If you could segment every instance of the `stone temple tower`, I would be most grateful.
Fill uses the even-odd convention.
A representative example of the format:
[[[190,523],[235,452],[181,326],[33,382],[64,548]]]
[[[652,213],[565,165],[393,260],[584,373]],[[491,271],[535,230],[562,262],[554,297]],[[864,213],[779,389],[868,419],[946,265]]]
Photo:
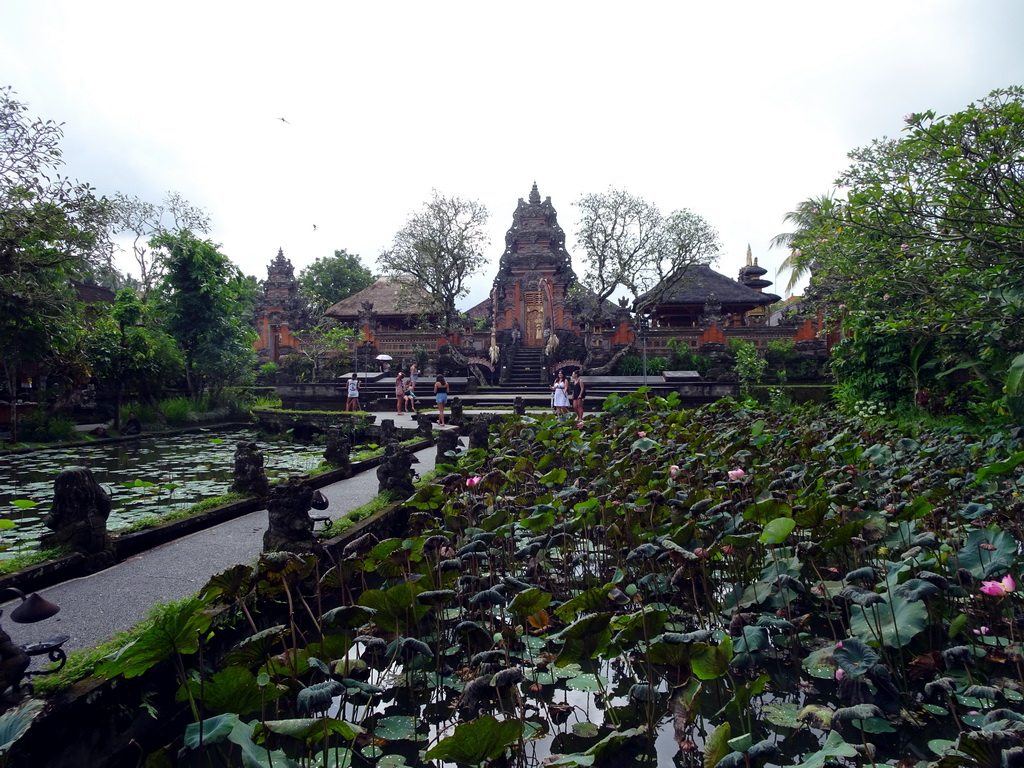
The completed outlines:
[[[567,293],[576,280],[565,245],[565,234],[557,222],[557,214],[549,196],[542,201],[535,182],[526,202],[520,197],[510,229],[506,232],[506,244],[493,285],[491,297],[494,322],[496,331],[511,331],[522,345],[528,347],[543,347],[552,333],[559,329],[572,329],[572,319],[566,305]]]

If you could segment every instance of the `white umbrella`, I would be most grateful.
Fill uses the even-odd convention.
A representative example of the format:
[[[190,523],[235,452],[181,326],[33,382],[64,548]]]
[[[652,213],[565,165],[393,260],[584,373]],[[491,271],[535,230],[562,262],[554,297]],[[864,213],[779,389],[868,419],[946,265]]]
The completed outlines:
[[[381,354],[375,357],[375,359],[379,361],[391,361],[393,360],[392,356],[385,354]]]

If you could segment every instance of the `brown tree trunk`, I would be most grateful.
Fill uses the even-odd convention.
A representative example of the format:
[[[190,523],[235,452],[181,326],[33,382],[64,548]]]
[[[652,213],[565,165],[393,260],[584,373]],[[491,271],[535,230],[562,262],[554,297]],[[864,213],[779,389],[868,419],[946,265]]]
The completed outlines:
[[[617,351],[608,362],[600,367],[590,368],[585,362],[583,367],[585,375],[592,376],[608,375],[612,371],[619,360],[627,354],[635,351],[635,345],[631,344]],[[588,351],[588,361],[591,356]]]

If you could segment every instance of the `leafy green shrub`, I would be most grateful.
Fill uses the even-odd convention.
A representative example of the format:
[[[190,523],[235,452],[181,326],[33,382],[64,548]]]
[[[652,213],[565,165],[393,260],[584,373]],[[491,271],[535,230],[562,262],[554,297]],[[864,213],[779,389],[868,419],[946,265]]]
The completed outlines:
[[[703,377],[712,366],[712,361],[708,358],[694,352],[684,340],[677,338],[673,338],[668,341],[668,347],[671,351],[672,355],[669,361],[671,366],[668,370],[695,370]]]
[[[639,355],[624,355],[617,363],[614,370],[615,375],[629,375],[634,376],[643,375],[644,369],[643,357]],[[665,371],[671,369],[670,360],[666,358],[651,356],[647,356],[647,375],[659,375]]]
[[[35,409],[28,412],[19,419],[19,437],[24,440],[35,442],[49,442],[72,441],[76,436],[75,423],[70,418],[52,415],[41,409]]]
[[[775,339],[769,341],[767,345],[768,353],[783,362],[789,362],[795,360],[801,356],[796,347],[794,339]]]
[[[183,426],[195,421],[194,414],[195,410],[193,401],[185,397],[178,397],[161,401],[160,407],[168,424],[175,426]]]
[[[135,413],[142,424],[156,424],[162,421],[159,411],[151,405],[137,402],[131,402],[122,406],[120,412],[120,419],[122,424],[129,418],[130,413]]]
[[[750,386],[760,382],[767,367],[767,360],[760,355],[757,349],[751,342],[731,340],[730,345],[734,350],[736,357],[736,371],[744,390],[749,391]],[[738,341],[734,345],[732,341]]]

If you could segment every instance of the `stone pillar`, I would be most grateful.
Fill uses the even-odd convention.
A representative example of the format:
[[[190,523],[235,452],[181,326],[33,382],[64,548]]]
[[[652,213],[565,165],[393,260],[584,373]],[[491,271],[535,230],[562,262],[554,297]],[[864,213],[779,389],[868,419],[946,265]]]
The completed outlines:
[[[453,460],[445,455],[448,452],[458,450],[458,434],[453,430],[441,430],[436,433],[436,442],[437,452],[435,462],[436,464],[445,463],[453,463]]]
[[[385,445],[392,443],[400,442],[394,419],[383,419],[380,424],[379,445]]]
[[[489,440],[489,421],[487,416],[478,416],[468,421],[468,427],[469,449],[482,448],[487,449]]]
[[[323,456],[325,461],[333,466],[345,470],[347,475],[351,470],[350,458],[351,454],[351,445],[348,435],[343,432],[340,427],[334,426],[327,429],[327,440]]]
[[[514,411],[517,415],[521,416],[525,415],[526,411],[525,401],[522,396],[516,396],[514,402]]]
[[[417,424],[417,435],[428,438],[432,437],[432,423],[434,419],[433,415],[417,414],[415,417]]]
[[[450,415],[451,421],[458,424],[462,424],[463,414],[463,405],[460,398],[456,397],[450,401]]]
[[[234,456],[234,479],[231,488],[232,492],[262,497],[266,497],[269,492],[269,483],[264,470],[264,457],[255,442],[238,442]]]
[[[55,533],[44,535],[40,541],[40,549],[46,549],[61,546],[69,546],[86,557],[86,569],[91,572],[113,565],[115,559],[113,545],[106,528],[106,522],[111,510],[110,496],[96,481],[89,469],[84,467],[74,467],[63,470],[54,481],[54,495],[50,514],[44,518],[44,523]]]
[[[266,500],[269,522],[268,528],[264,535],[263,552],[286,551],[298,553],[318,552],[320,548],[313,533],[313,522],[308,513],[312,507],[313,491],[300,477],[290,477],[274,486]]]
[[[397,443],[390,443],[386,445],[384,457],[376,472],[379,483],[378,493],[389,491],[404,499],[416,492],[413,483],[414,473],[412,469],[412,455],[406,448]]]

